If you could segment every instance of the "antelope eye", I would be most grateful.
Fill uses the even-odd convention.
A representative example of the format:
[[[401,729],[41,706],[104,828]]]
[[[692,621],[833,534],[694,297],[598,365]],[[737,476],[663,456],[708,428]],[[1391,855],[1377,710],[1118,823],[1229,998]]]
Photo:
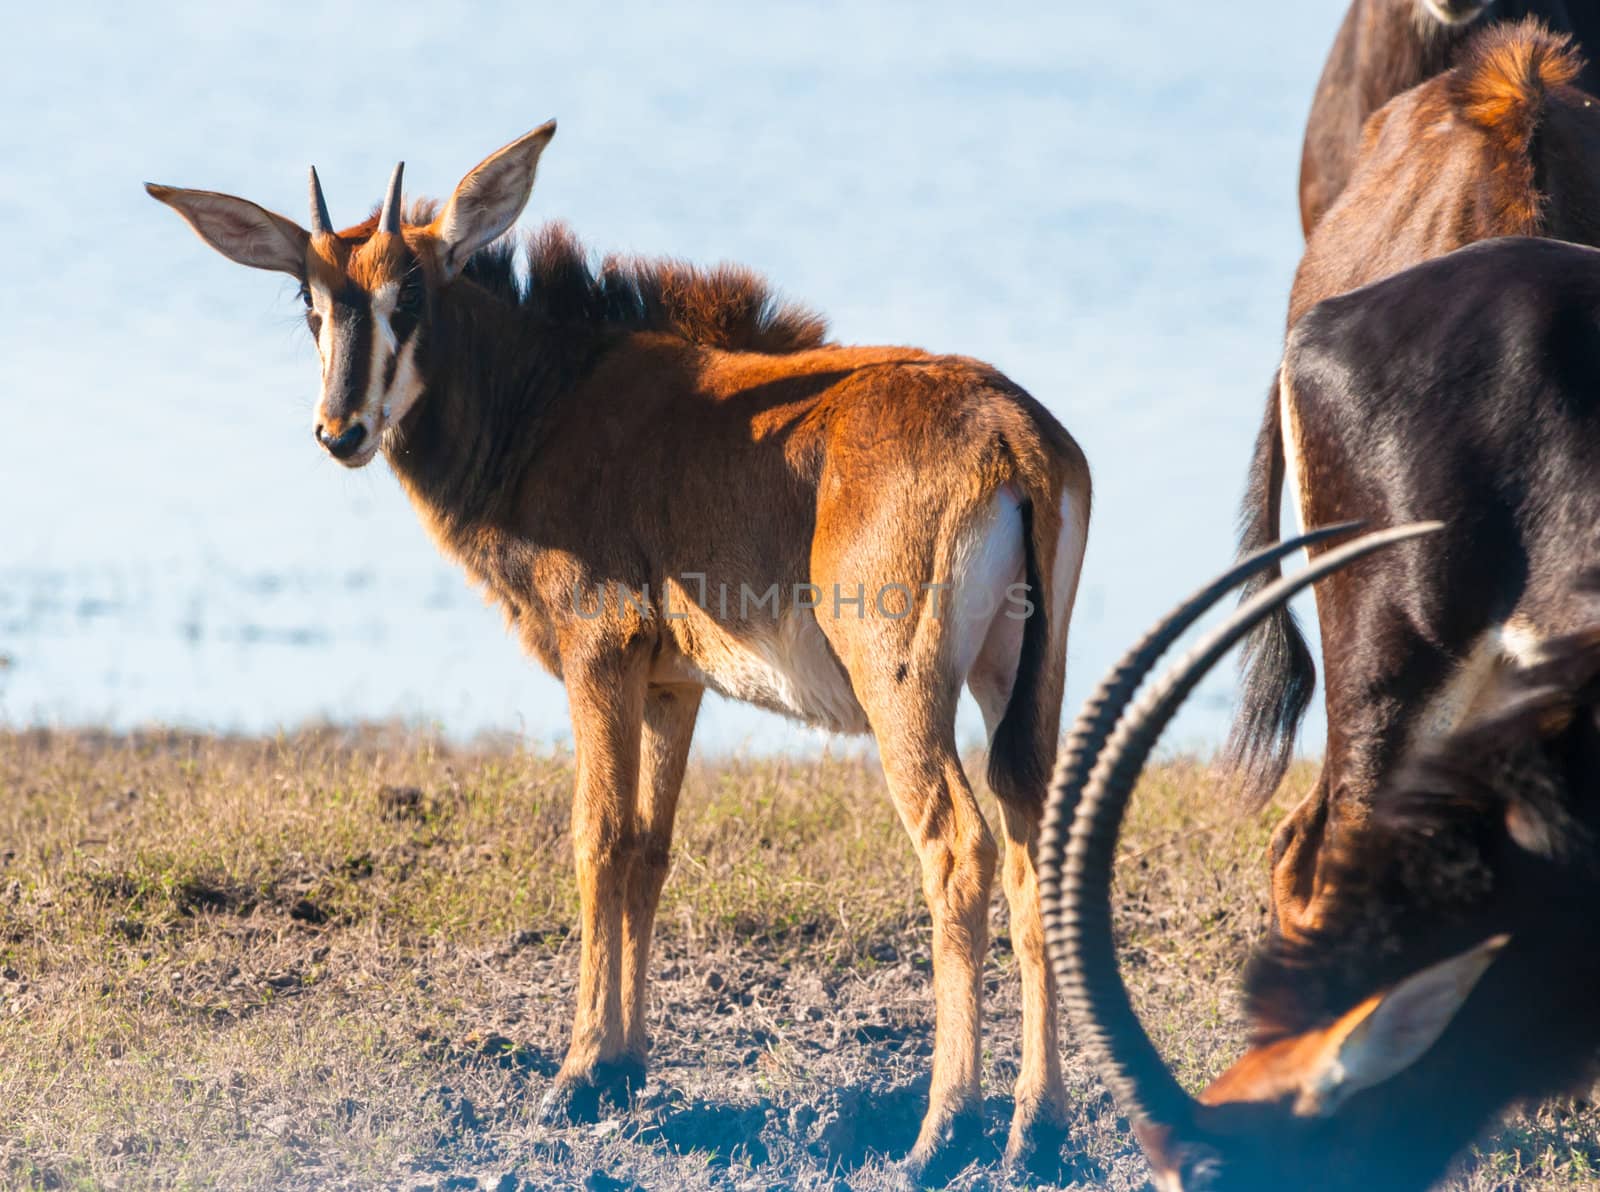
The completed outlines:
[[[415,311],[419,309],[422,303],[422,286],[420,281],[414,278],[408,278],[402,285],[398,297],[398,307],[410,311]]]
[[[313,305],[311,294],[307,285],[303,284],[299,287],[298,296],[302,301],[307,310],[311,309]]]

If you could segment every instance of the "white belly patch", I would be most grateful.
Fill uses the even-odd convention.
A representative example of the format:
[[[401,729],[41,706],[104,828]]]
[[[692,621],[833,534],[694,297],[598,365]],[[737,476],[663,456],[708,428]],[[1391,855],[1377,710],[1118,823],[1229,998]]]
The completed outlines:
[[[868,733],[869,725],[848,676],[810,610],[790,608],[775,620],[751,626],[752,630],[735,637],[708,616],[698,616],[696,662],[681,661],[694,678],[720,694],[804,721],[816,727],[839,733]]]

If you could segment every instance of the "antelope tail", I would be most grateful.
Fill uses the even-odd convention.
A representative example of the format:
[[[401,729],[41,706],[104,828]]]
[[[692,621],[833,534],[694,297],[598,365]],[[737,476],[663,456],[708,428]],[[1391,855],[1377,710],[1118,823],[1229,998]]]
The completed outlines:
[[[1296,735],[1313,693],[1316,676],[1314,661],[1292,612],[1286,604],[1278,606],[1250,631],[1241,654],[1241,703],[1219,763],[1241,783],[1240,795],[1248,807],[1257,808],[1270,799],[1288,767]],[[1285,473],[1280,408],[1281,374],[1275,376],[1254,450],[1240,516],[1240,557],[1246,557],[1279,541],[1280,497]],[[1281,569],[1275,562],[1252,577],[1242,589],[1241,603],[1249,600],[1280,577]]]

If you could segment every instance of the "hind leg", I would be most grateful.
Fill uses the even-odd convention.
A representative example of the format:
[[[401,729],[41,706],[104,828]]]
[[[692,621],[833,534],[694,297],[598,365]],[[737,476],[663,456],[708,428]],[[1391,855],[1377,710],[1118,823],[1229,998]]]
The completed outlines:
[[[1341,842],[1365,823],[1378,787],[1414,745],[1448,730],[1468,715],[1484,681],[1493,673],[1492,656],[1471,645],[1458,657],[1449,657],[1433,642],[1441,635],[1419,633],[1401,608],[1383,605],[1369,621],[1361,647],[1328,657],[1326,668],[1328,743],[1316,786],[1275,831],[1271,844],[1271,890],[1276,931],[1292,938],[1314,929],[1321,922],[1321,905],[1330,893],[1325,884],[1326,859]]]
[[[884,729],[879,736],[880,751],[891,796],[921,862],[923,891],[932,916],[935,1013],[935,1047],[928,1110],[906,1167],[915,1176],[931,1175],[949,1159],[960,1164],[981,1132],[981,1095],[982,965],[987,946],[988,910],[997,858],[996,844],[962,770],[951,731],[925,731],[926,725],[907,730]]]
[[[1293,937],[1301,935],[1313,925],[1309,910],[1314,896],[1316,867],[1327,822],[1328,805],[1327,782],[1329,767],[1326,761],[1312,790],[1294,807],[1273,832],[1269,850],[1271,927],[1275,933]]]
[[[1323,880],[1325,861],[1338,840],[1358,828],[1365,820],[1380,777],[1401,754],[1406,731],[1411,727],[1395,703],[1374,697],[1342,715],[1342,732],[1331,729],[1322,767],[1313,789],[1296,805],[1274,831],[1269,848],[1272,928],[1287,938],[1302,937],[1320,924],[1322,902],[1328,893]]]
[[[1040,801],[1027,804],[999,801],[1006,846],[1002,879],[1009,907],[1012,945],[1017,958],[1022,986],[1022,1063],[1014,1091],[1015,1107],[1006,1150],[1007,1165],[1024,1166],[1034,1161],[1047,1171],[1058,1160],[1068,1116],[1067,1097],[1060,1060],[1056,985],[1045,947],[1036,865],[1045,791],[1039,791]],[[1021,636],[1020,622],[999,617],[967,682],[982,712],[991,741],[1009,698]]]
[[[823,620],[876,739],[891,799],[919,857],[923,892],[931,914],[935,1031],[929,1106],[905,1169],[912,1178],[938,1180],[964,1165],[981,1135],[981,1028],[982,967],[987,946],[989,904],[999,851],[962,768],[955,742],[955,713],[960,681],[944,658],[936,622],[915,618],[893,621],[870,617]]]
[[[1009,906],[1013,947],[1018,959],[1022,985],[1022,1064],[1015,1088],[1015,1108],[1006,1150],[1007,1164],[1024,1165],[1036,1160],[1047,1173],[1058,1162],[1068,1119],[1067,1096],[1061,1069],[1057,1016],[1057,989],[1044,944],[1036,862],[1043,804],[1020,806],[1001,801],[1001,810],[1006,846],[1003,883]]]
[[[892,798],[921,860],[923,890],[933,919],[935,1053],[928,1111],[906,1167],[911,1175],[932,1179],[965,1153],[981,1122],[982,967],[987,946],[989,903],[999,853],[959,760],[955,742],[955,715],[960,688],[972,674],[999,610],[1010,609],[1011,585],[1029,574],[1030,540],[1019,488],[1010,483],[941,494],[918,482],[902,490],[913,504],[881,515],[864,530],[860,510],[841,511],[834,520],[841,532],[820,535],[812,559],[813,583],[866,593],[855,615],[844,615],[836,595],[831,614],[816,617],[842,664],[875,736]],[[1023,1088],[1030,1105],[1049,1093],[1045,997],[1035,1000],[1033,1063]],[[1042,968],[1042,932],[1035,936],[1037,893],[1029,919],[1026,826],[1012,828],[1021,846],[1014,883],[1023,915],[1022,941],[1036,939]],[[886,607],[871,596],[897,584],[916,598]],[[937,579],[947,598],[934,597],[923,580]],[[1042,593],[1064,617],[1068,600]],[[1055,573],[1049,553],[1037,562],[1047,576]],[[1012,660],[1004,670],[1007,691],[1017,671]],[[877,478],[867,477],[869,491],[883,490]],[[1019,657],[1018,643],[1011,641],[1009,659]]]

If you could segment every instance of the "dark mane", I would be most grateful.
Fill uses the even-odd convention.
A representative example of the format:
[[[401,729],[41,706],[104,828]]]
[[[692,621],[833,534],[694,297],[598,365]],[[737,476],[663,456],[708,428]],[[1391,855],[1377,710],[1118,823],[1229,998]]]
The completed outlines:
[[[671,334],[703,346],[730,351],[784,354],[826,346],[828,329],[825,318],[805,305],[782,299],[757,272],[731,263],[705,268],[672,258],[647,258],[607,254],[595,265],[585,246],[567,225],[557,220],[521,237],[509,235],[483,248],[468,261],[462,275],[543,323]],[[432,223],[440,206],[434,200],[417,200],[407,207],[406,222],[412,226]],[[377,209],[365,221],[340,233],[343,238],[358,243],[370,237],[377,224]]]
[[[1473,946],[1497,931],[1527,932],[1551,912],[1573,880],[1593,882],[1600,804],[1594,788],[1600,751],[1600,629],[1549,644],[1544,662],[1501,682],[1492,713],[1420,754],[1377,793],[1368,825],[1341,842],[1331,860],[1326,916],[1317,928],[1294,939],[1276,939],[1255,956],[1245,981],[1249,1010],[1261,1043],[1318,1026],[1422,967]]]
[[[691,342],[722,350],[783,354],[824,346],[828,339],[825,319],[802,305],[782,300],[756,272],[728,264],[705,269],[677,260],[607,255],[595,266],[583,245],[565,224],[549,223],[520,240],[509,238],[478,252],[468,264],[465,275],[543,322],[561,325],[583,324],[633,331],[655,331],[679,336]],[[518,276],[519,260],[526,272]]]

